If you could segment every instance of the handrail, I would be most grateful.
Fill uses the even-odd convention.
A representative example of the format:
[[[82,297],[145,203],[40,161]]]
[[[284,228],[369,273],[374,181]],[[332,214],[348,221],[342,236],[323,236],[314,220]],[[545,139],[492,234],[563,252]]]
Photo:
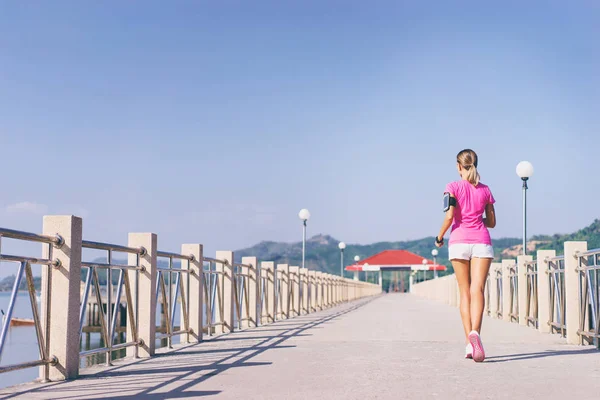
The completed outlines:
[[[191,261],[195,261],[195,257],[192,255],[184,255],[176,253],[160,251],[157,252],[157,257],[169,258],[176,259]]]
[[[216,263],[221,264],[227,265],[228,263],[228,261],[226,260],[221,260],[214,258],[207,257],[203,257],[203,261],[206,262]]]
[[[600,248],[596,249],[594,249],[588,250],[584,252],[577,252],[575,255],[575,256],[580,258],[584,257],[588,257],[600,254]]]
[[[59,248],[64,243],[64,239],[59,235],[57,234],[53,236],[47,235],[43,235],[22,231],[8,229],[4,228],[0,228],[0,237],[3,237],[27,241],[45,243],[51,244]]]
[[[128,253],[133,254],[137,254],[142,256],[146,254],[146,250],[142,247],[143,248],[135,248],[113,244],[82,240],[82,247],[91,249],[95,249],[109,251]]]

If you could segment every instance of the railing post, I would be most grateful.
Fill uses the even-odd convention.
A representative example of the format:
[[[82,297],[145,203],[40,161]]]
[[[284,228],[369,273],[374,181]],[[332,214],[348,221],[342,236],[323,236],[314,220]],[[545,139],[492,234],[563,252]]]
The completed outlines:
[[[327,308],[331,307],[331,278],[330,274],[324,274],[324,281],[325,297],[324,295],[325,308]]]
[[[223,282],[222,289],[222,301],[220,304],[223,308],[223,319],[220,332],[225,333],[233,332],[234,328],[234,309],[235,305],[234,298],[233,282],[234,278],[233,273],[234,253],[231,251],[216,251],[216,259],[225,261],[225,264],[217,263],[216,266],[216,270],[223,273],[221,277]]]
[[[316,292],[316,299],[317,307],[319,310],[323,310],[323,274],[321,271],[317,271],[316,274],[316,285],[315,285],[317,289]]]
[[[580,328],[580,309],[579,286],[578,258],[575,256],[577,252],[583,252],[587,251],[587,242],[579,241],[569,241],[564,243],[565,293],[562,294],[565,296],[565,305],[566,339],[568,344],[583,344],[581,336],[577,333]]]
[[[203,329],[204,276],[203,269],[203,246],[200,244],[182,244],[182,255],[192,256],[193,260],[189,261],[190,273],[182,274],[184,288],[189,288],[189,312],[188,319],[191,332],[186,335],[186,343],[196,343],[202,341]],[[181,307],[181,321],[184,321],[183,307]]]
[[[308,271],[310,290],[310,312],[315,312],[317,303],[316,301],[317,297],[317,283],[316,285],[317,280],[316,276],[317,272],[312,270]]]
[[[302,301],[301,309],[301,313],[308,314],[309,312],[308,279],[308,272],[307,268],[300,268],[299,272],[301,279],[300,281],[302,286],[302,294],[301,303]]]
[[[145,358],[155,355],[156,327],[156,290],[157,268],[157,235],[152,233],[130,233],[128,237],[128,246],[135,248],[145,248],[145,254],[139,256],[139,265],[144,269],[139,274],[137,302],[137,319],[138,337],[143,343],[139,348],[137,356]],[[127,341],[133,341],[133,334],[131,325],[127,319]],[[135,265],[138,255],[131,253],[128,257],[128,264]],[[136,348],[131,347],[127,349],[127,357],[136,357]],[[136,277],[136,271],[128,271],[130,281],[135,285]]]
[[[537,265],[538,271],[537,276],[538,306],[538,330],[543,333],[551,333],[551,328],[549,324],[550,318],[550,293],[549,286],[550,282],[548,273],[549,269],[547,258],[552,258],[556,256],[556,250],[537,250]]]
[[[259,319],[257,309],[259,290],[258,292],[259,285],[258,262],[256,257],[242,257],[242,264],[250,266],[253,268],[242,267],[242,274],[248,275],[248,279],[246,279],[247,284],[248,302],[248,308],[242,306],[242,314],[244,318],[241,325],[245,328],[252,327],[257,327]]]
[[[517,257],[517,269],[518,291],[518,296],[519,324],[526,326],[528,325],[527,319],[528,317],[527,312],[527,268],[526,263],[532,261],[533,257],[530,255],[521,255]]]
[[[296,266],[289,266],[289,284],[291,289],[290,306],[290,317],[292,317],[300,315],[300,294],[299,292],[300,288],[299,273],[300,267]]]
[[[79,374],[79,318],[80,296],[82,239],[82,219],[74,216],[43,216],[43,233],[47,235],[60,235],[65,242],[59,248],[48,245],[43,246],[43,258],[52,258],[61,262],[58,268],[50,267],[42,269],[42,298],[41,317],[48,357],[56,357],[58,363],[54,366],[40,366],[40,378],[44,380],[49,379],[55,381],[76,378]]]
[[[266,279],[266,285],[264,289],[264,299],[266,303],[261,306],[265,309],[261,311],[261,317],[263,312],[266,312],[266,324],[274,322],[276,309],[275,300],[274,286],[275,280],[275,267],[274,262],[261,262],[261,270],[265,271]]]
[[[511,322],[511,317],[510,315],[512,312],[510,305],[511,305],[510,285],[510,269],[514,265],[515,261],[514,259],[509,259],[507,260],[502,260],[502,292],[503,290],[502,299],[503,308],[502,319],[505,321]]]
[[[280,274],[280,288],[279,295],[281,298],[277,301],[280,305],[281,309],[280,311],[281,315],[280,319],[288,319],[289,317],[289,264],[277,264],[277,272],[281,271]]]
[[[496,277],[497,277],[497,270],[501,267],[501,263],[493,262],[490,267],[490,279],[489,283],[490,303],[490,311],[491,317],[497,319],[499,310],[498,307],[498,300],[499,296]]]

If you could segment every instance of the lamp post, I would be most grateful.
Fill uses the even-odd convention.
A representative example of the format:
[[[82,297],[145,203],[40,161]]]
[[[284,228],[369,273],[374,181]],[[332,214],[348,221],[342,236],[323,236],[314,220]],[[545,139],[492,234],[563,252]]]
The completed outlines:
[[[423,259],[422,263],[424,268],[423,269],[424,276],[423,279],[423,283],[426,279],[426,275],[427,269],[426,271],[425,267],[428,263],[428,260],[427,259]]]
[[[354,258],[355,265],[356,264],[359,262],[360,258],[357,254]]]
[[[533,166],[530,162],[526,161],[521,161],[516,168],[516,172],[518,176],[522,179],[523,183],[522,190],[523,188],[523,255],[526,255],[527,250],[526,246],[527,244],[526,240],[527,228],[527,190],[528,188],[527,183],[528,179],[532,176],[534,171]]]
[[[340,242],[338,246],[340,250],[341,254],[340,274],[341,277],[343,277],[343,273],[344,255],[344,250],[346,246],[347,245],[343,242]]]
[[[298,215],[299,217],[303,222],[303,235],[302,256],[302,268],[305,268],[305,259],[306,239],[306,231],[307,221],[309,220],[310,216],[310,212],[306,209],[301,209]]]
[[[436,266],[437,262],[436,263],[436,258],[438,254],[438,250],[437,249],[433,249],[431,253],[433,257],[434,269],[434,279],[437,279],[438,277]]]

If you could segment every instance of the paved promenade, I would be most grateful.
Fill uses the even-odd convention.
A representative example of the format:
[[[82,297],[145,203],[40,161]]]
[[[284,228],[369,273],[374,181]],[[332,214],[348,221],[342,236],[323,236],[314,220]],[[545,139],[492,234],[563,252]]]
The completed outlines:
[[[597,399],[600,392],[600,352],[588,347],[567,346],[559,336],[543,335],[532,329],[488,318],[484,322],[482,337],[488,358],[480,364],[464,359],[464,341],[457,309],[408,295],[388,294],[311,315],[209,340],[199,345],[184,347],[145,361],[117,364],[111,368],[86,369],[86,378],[68,382],[45,384],[28,384],[0,390],[0,399],[16,398],[31,399],[182,399],[205,398],[242,400],[247,399],[431,399]]]

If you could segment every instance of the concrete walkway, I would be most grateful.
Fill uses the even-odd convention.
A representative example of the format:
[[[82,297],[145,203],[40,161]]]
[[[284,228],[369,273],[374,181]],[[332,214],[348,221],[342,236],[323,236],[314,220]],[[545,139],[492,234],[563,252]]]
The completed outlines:
[[[486,318],[482,335],[488,359],[480,364],[464,359],[464,339],[457,309],[408,295],[388,294],[369,300],[243,332],[239,332],[173,351],[146,361],[119,364],[111,369],[87,369],[86,378],[69,382],[48,384],[28,384],[0,390],[0,398],[53,399],[180,399],[184,398],[247,399],[431,399],[598,399],[600,391],[600,352],[589,347],[567,346],[558,335],[543,335],[533,329]]]

